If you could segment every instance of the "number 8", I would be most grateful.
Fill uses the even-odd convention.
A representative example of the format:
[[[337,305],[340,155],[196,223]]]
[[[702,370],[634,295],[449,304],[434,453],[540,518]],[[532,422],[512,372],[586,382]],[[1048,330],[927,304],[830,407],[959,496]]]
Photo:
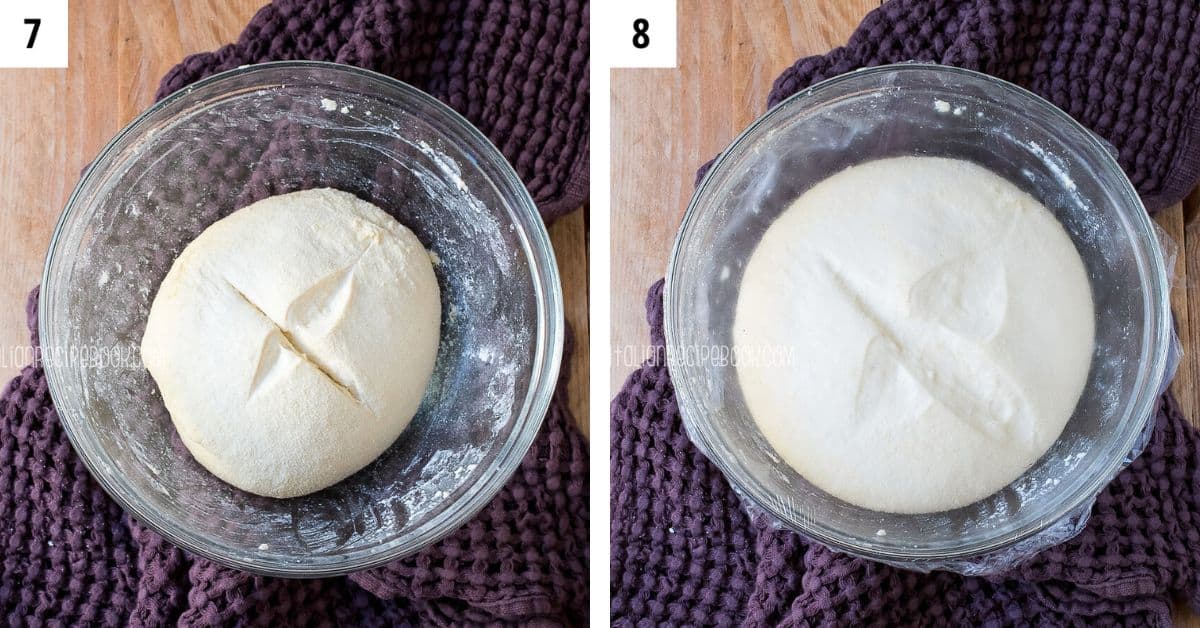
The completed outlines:
[[[649,23],[647,19],[639,18],[633,21],[634,34],[632,40],[633,46],[638,49],[643,49],[649,46],[650,40],[648,34]]]

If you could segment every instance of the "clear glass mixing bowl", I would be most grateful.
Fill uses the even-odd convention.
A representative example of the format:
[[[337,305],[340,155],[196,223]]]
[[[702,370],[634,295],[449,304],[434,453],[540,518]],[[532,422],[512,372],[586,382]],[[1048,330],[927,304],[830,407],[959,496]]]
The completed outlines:
[[[829,546],[864,557],[916,569],[946,568],[969,573],[988,573],[1074,533],[1095,496],[1143,445],[1147,424],[1168,372],[1172,332],[1167,275],[1159,240],[1137,194],[1108,149],[1096,137],[1050,103],[1012,84],[975,72],[929,64],[902,64],[861,70],[830,79],[791,97],[757,120],[726,149],[703,178],[687,210],[673,250],[666,281],[665,324],[669,363],[681,414],[690,436],[744,496],[788,527]],[[1041,200],[1058,217],[1080,252],[1090,277],[1096,309],[1096,348],[1086,388],[1061,437],[1031,469],[996,495],[954,511],[917,515],[884,514],[850,505],[814,487],[777,456],[747,412],[731,357],[731,329],[743,268],[765,230],[788,205],[813,184],[853,164],[897,155],[926,155],[968,159],[991,169]]]
[[[82,177],[56,228],[47,259],[40,298],[42,357],[57,412],[72,442],[94,476],[126,511],[185,549],[236,568],[282,576],[329,576],[372,566],[415,552],[456,529],[485,505],[515,470],[539,429],[556,382],[563,341],[561,288],[548,235],[529,195],[506,160],[478,130],[434,98],[384,75],[330,63],[280,62],[239,68],[196,83],[152,106],[112,140]],[[252,495],[229,486],[199,466],[180,443],[154,383],[137,358],[150,303],[176,255],[209,224],[254,201],[273,194],[326,186],[351,192],[378,205],[414,231],[435,256],[443,303],[442,335],[435,372],[417,416],[395,444],[368,467],[330,489],[285,501]]]

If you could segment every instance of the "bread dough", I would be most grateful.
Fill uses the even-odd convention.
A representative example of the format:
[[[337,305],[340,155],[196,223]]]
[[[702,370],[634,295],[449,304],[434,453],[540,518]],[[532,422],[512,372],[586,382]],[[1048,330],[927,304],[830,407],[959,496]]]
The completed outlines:
[[[141,347],[142,361],[154,378],[181,439],[199,463],[225,481],[246,491],[272,497],[294,497],[331,486],[362,468],[390,446],[416,413],[433,370],[439,340],[441,309],[438,284],[428,253],[413,233],[373,205],[340,190],[316,189],[271,197],[252,204],[211,225],[184,249],[166,276],[152,304]]]
[[[775,451],[811,483],[844,501],[873,510],[900,513],[936,512],[967,505],[1002,489],[1038,460],[1060,435],[1085,386],[1094,345],[1094,308],[1085,266],[1068,235],[1047,208],[1009,182],[982,167],[966,161],[928,157],[899,157],[864,163],[835,174],[807,191],[770,226],[747,264],[739,291],[734,330],[738,380],[750,413]]]

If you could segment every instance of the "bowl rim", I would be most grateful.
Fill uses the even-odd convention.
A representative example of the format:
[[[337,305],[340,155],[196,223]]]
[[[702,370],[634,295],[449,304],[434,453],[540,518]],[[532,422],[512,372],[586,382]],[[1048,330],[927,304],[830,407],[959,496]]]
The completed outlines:
[[[83,427],[89,419],[56,409],[71,407],[59,403],[56,389],[62,385],[58,365],[42,363],[51,397],[65,434],[92,477],[126,513],[183,549],[223,565],[262,575],[296,578],[330,577],[375,567],[419,552],[461,528],[488,504],[515,473],[539,433],[558,383],[565,339],[563,294],[556,258],[545,222],[525,185],[503,153],[477,127],[441,100],[399,79],[354,66],[326,61],[290,60],[244,65],[208,76],[170,93],[138,114],[105,144],[81,175],[56,222],[46,254],[38,297],[38,325],[39,347],[53,346],[58,338],[50,323],[55,320],[51,279],[67,220],[82,209],[79,205],[84,190],[108,170],[125,140],[155,129],[149,124],[162,110],[181,105],[178,115],[196,110],[196,104],[186,106],[193,92],[239,77],[286,70],[311,69],[355,75],[437,112],[442,122],[464,137],[466,146],[488,160],[499,179],[488,179],[502,193],[511,192],[514,199],[510,210],[514,215],[520,250],[527,260],[536,306],[536,332],[530,384],[519,409],[513,410],[513,429],[489,468],[477,481],[480,490],[465,494],[458,502],[441,510],[445,519],[437,529],[420,535],[415,543],[405,548],[394,538],[384,550],[349,555],[318,566],[286,560],[247,560],[207,544],[204,537],[140,504],[136,492],[114,478],[115,469],[99,460],[84,440]],[[213,98],[222,99],[230,93],[214,93]]]
[[[1064,538],[1038,546],[1038,535],[1087,507],[1138,451],[1139,441],[1144,435],[1167,374],[1172,337],[1169,282],[1161,243],[1156,230],[1135,188],[1116,159],[1115,151],[1090,130],[1048,100],[1011,82],[981,72],[936,63],[903,62],[858,69],[824,79],[782,100],[748,125],[721,152],[701,178],[687,206],[671,250],[664,282],[664,332],[668,361],[678,400],[678,408],[687,433],[708,460],[714,463],[737,492],[790,529],[837,550],[876,561],[912,567],[921,565],[950,566],[988,556],[1023,543],[1035,545],[1035,551]],[[1081,148],[1091,149],[1100,159],[1099,167],[1115,174],[1112,191],[1126,200],[1125,207],[1139,211],[1120,212],[1142,245],[1135,248],[1146,261],[1138,265],[1148,271],[1151,282],[1143,292],[1143,306],[1148,324],[1142,335],[1142,360],[1151,367],[1138,373],[1133,386],[1132,412],[1121,419],[1125,432],[1118,442],[1120,452],[1105,464],[1103,471],[1059,504],[1052,515],[1034,519],[1006,534],[950,549],[917,547],[891,548],[852,542],[851,537],[812,518],[788,512],[757,482],[749,482],[738,475],[736,465],[723,457],[722,442],[709,427],[700,403],[699,384],[685,364],[678,370],[670,362],[671,348],[681,346],[680,327],[684,313],[673,295],[681,282],[679,263],[700,212],[700,203],[732,155],[753,145],[759,134],[771,131],[771,123],[808,105],[809,99],[833,86],[878,75],[915,71],[948,74],[986,83],[1042,109],[1085,139]]]

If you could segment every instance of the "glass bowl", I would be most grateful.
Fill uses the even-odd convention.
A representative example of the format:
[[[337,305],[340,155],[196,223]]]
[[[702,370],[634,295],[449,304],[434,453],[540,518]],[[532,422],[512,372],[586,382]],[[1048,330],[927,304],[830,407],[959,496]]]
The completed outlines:
[[[685,215],[670,260],[665,289],[665,329],[669,362],[681,414],[690,436],[750,503],[773,514],[783,525],[831,547],[863,557],[915,569],[945,568],[968,573],[989,573],[1077,532],[1095,496],[1143,446],[1153,408],[1167,377],[1172,336],[1167,271],[1156,232],[1130,182],[1104,144],[1052,104],[1016,86],[982,74],[950,67],[916,63],[876,67],[835,77],[791,97],[754,122],[719,157],[698,186]],[[747,410],[737,378],[731,328],[744,266],[764,232],[789,204],[815,183],[854,164],[902,154],[964,158],[993,170],[1043,202],[1061,222],[1085,261],[1096,308],[1096,346],[1085,390],[1061,437],[1033,467],[1004,489],[983,500],[952,511],[914,515],[880,513],[851,505],[816,488],[780,459],[763,437]]]
[[[467,121],[432,97],[389,77],[342,65],[311,62],[282,62],[243,67],[205,79],[158,102],[116,136],[83,175],[55,230],[46,262],[39,305],[42,356],[56,410],[72,443],[96,479],[126,511],[182,548],[226,565],[263,574],[297,577],[329,576],[374,566],[415,552],[455,530],[482,508],[516,469],[540,427],[557,378],[563,340],[561,288],[548,235],[528,193],[498,150]],[[175,257],[208,225],[243,206],[267,196],[315,187],[336,187],[373,202],[415,232],[432,253],[441,290],[443,319],[436,368],[417,415],[391,448],[360,472],[324,491],[292,499],[272,499],[245,493],[217,479],[195,462],[179,440],[154,383],[137,356],[150,304]]]

